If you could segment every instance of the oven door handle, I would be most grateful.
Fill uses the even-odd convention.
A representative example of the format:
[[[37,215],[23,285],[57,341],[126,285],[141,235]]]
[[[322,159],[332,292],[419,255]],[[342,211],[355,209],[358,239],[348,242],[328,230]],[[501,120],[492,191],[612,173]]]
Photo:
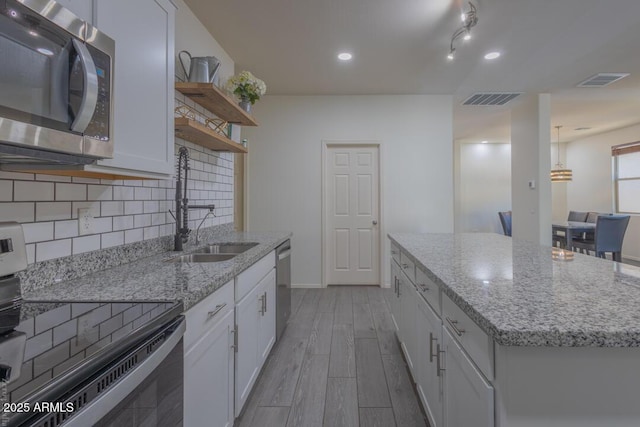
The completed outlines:
[[[80,133],[84,132],[89,124],[94,114],[96,108],[98,95],[98,81],[96,68],[91,55],[85,44],[74,38],[73,45],[82,64],[83,72],[83,95],[80,107],[71,126],[71,130]]]
[[[90,402],[65,422],[64,427],[85,427],[101,419],[109,413],[144,381],[165,359],[181,340],[186,329],[186,322],[183,318],[163,344],[158,348],[145,360],[135,369],[109,390],[103,393],[101,397]]]

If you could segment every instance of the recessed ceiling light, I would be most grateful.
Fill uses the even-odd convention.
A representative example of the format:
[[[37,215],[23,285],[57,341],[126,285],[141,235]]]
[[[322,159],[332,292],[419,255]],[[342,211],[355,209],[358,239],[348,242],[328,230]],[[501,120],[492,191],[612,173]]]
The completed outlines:
[[[447,59],[449,60],[453,60],[454,58],[454,54],[455,53],[451,52],[447,55]]]
[[[347,52],[343,52],[338,54],[338,59],[342,60],[343,61],[347,61],[352,59],[352,54]]]
[[[486,144],[489,142],[486,140],[481,141],[482,144]]]
[[[36,31],[32,30],[31,31],[30,29],[29,34],[35,37],[36,36],[38,36],[38,33]]]
[[[497,58],[501,56],[501,53],[496,51],[492,51],[494,52],[490,52],[485,55],[484,58],[488,60],[492,60]]]
[[[469,31],[467,31],[463,38],[464,41],[469,41],[471,39],[471,35]]]

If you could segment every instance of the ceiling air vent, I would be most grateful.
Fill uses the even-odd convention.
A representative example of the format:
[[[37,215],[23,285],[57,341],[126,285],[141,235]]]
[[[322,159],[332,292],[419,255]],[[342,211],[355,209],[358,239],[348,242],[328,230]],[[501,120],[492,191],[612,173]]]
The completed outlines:
[[[599,73],[578,84],[577,87],[603,87],[613,83],[625,77],[629,76],[629,73]]]
[[[505,93],[477,93],[473,95],[463,102],[463,105],[482,106],[499,106],[504,105],[518,96],[522,93],[513,93],[507,92]]]

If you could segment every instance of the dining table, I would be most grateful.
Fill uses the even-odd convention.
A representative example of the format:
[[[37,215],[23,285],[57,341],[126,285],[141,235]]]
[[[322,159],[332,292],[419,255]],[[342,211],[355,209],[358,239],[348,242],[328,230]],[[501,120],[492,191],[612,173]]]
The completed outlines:
[[[552,234],[558,234],[558,232],[564,232],[565,238],[565,248],[571,250],[572,246],[573,235],[595,231],[596,223],[587,222],[567,221],[560,222],[552,223]]]

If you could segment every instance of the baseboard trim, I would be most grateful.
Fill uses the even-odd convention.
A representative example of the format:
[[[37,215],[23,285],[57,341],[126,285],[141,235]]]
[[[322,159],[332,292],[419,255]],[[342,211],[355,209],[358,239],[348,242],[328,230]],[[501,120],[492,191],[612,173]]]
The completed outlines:
[[[292,284],[291,287],[294,288],[321,288],[324,287],[320,284]]]

